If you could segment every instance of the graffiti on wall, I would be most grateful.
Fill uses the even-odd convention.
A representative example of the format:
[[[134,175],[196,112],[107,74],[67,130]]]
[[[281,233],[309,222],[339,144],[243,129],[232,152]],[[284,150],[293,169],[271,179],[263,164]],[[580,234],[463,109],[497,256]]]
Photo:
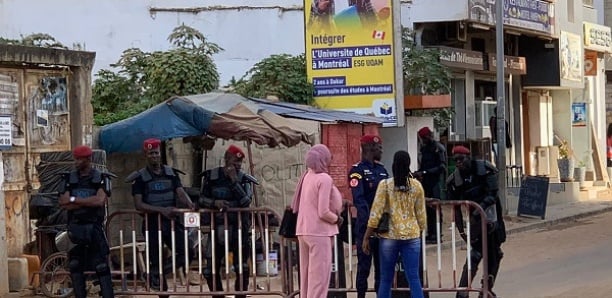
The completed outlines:
[[[31,119],[35,119],[30,126],[33,132],[32,143],[41,145],[63,144],[69,131],[68,112],[68,99],[66,77],[44,77],[39,80],[37,85],[30,85],[30,111]]]

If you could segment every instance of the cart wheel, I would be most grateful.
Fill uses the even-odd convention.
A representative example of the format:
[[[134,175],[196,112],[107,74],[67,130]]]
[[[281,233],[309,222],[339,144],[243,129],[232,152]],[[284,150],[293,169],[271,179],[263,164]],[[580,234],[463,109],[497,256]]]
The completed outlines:
[[[73,292],[68,264],[68,257],[66,252],[56,252],[47,257],[41,266],[40,283],[40,287],[43,294],[48,297],[62,298],[71,296]]]

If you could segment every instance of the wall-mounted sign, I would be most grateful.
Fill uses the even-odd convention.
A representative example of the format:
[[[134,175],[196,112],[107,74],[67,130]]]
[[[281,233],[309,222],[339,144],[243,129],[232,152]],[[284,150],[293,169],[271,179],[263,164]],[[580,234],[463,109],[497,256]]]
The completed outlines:
[[[6,149],[12,146],[12,120],[11,116],[4,115],[0,115],[0,149]]]
[[[588,49],[601,52],[612,53],[612,30],[610,27],[591,23],[585,22],[583,24],[584,33],[584,47]]]
[[[582,81],[583,62],[584,60],[580,36],[565,31],[561,31],[559,42],[560,66],[560,78],[563,79],[575,81]]]
[[[551,36],[554,32],[554,4],[546,1],[538,0],[505,0],[503,7],[504,14],[503,19],[504,25],[506,25],[543,32]],[[495,0],[469,0],[469,20],[493,26],[495,25]]]
[[[572,113],[571,111],[572,119],[572,126],[577,127],[586,126],[586,120],[587,122],[586,116],[586,103],[582,102],[574,102],[576,103],[572,103]]]
[[[597,74],[597,65],[598,53],[594,51],[586,50],[585,49],[584,70],[584,75],[587,76],[596,76]]]
[[[480,52],[467,50],[456,48],[440,46],[441,47],[436,47],[440,52],[440,62],[445,65],[454,68],[476,70],[484,70],[484,61],[483,54]]]
[[[504,72],[515,75],[523,75],[527,73],[526,57],[510,56],[504,56]],[[489,57],[489,71],[496,71],[497,62],[495,53],[492,53],[488,55]]]

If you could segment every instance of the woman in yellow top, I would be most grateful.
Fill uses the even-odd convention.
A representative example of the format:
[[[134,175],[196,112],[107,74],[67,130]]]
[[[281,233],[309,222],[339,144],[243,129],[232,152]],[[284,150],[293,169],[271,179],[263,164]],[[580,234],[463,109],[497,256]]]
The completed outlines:
[[[389,231],[378,234],[380,238],[379,247],[380,269],[381,273],[379,289],[377,294],[377,298],[386,298],[391,297],[391,287],[398,255],[401,255],[405,274],[409,285],[412,298],[424,298],[421,282],[419,276],[419,267],[421,244],[420,235],[426,226],[426,216],[424,192],[422,186],[418,180],[411,178],[410,169],[410,156],[408,152],[402,150],[395,153],[392,168],[393,178],[383,180],[379,183],[371,211],[367,229],[363,239],[362,250],[369,255],[369,241],[364,241],[374,234],[384,212],[389,212]]]

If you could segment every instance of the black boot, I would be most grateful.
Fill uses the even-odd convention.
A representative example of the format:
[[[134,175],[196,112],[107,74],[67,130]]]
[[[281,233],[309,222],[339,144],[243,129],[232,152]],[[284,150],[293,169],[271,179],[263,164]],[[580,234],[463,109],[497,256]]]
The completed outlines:
[[[71,272],[70,276],[71,278],[72,285],[74,292],[74,296],[77,298],[85,298],[87,297],[87,293],[85,277],[83,273],[79,272]]]
[[[219,292],[223,291],[222,282],[221,284],[220,278],[216,278],[216,287],[213,287],[213,286],[212,276],[208,277],[209,276],[205,276],[206,281],[209,288],[209,291],[213,292],[213,288],[215,289],[215,291]],[[222,295],[213,295],[212,298],[223,298],[226,296]]]
[[[101,264],[96,266],[96,272],[98,277],[100,288],[100,295],[104,298],[114,298],[114,292],[110,269],[107,264]]]

